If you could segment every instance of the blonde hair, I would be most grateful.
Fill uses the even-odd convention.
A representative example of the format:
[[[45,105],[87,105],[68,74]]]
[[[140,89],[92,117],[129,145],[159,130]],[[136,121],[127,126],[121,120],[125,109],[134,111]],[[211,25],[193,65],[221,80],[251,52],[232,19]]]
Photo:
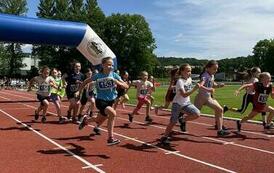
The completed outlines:
[[[271,78],[271,76],[269,72],[263,72],[259,74],[259,80],[260,82],[267,77]]]

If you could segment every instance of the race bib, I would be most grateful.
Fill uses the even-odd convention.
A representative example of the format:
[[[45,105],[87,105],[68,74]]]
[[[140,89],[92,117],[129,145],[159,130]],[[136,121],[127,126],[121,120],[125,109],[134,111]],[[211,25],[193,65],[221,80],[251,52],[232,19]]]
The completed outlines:
[[[115,87],[115,84],[112,78],[104,78],[106,79],[99,80],[98,83],[98,88],[102,90],[105,90],[110,89]]]
[[[268,96],[267,94],[260,94],[258,98],[258,102],[260,103],[264,103],[265,104],[267,102]]]
[[[74,84],[70,85],[70,90],[71,92],[75,92],[78,91],[79,85],[77,84]]]
[[[49,92],[50,88],[49,85],[43,85],[43,84],[39,86],[39,92]]]
[[[146,89],[141,89],[140,92],[141,95],[146,95],[148,92],[148,90]]]

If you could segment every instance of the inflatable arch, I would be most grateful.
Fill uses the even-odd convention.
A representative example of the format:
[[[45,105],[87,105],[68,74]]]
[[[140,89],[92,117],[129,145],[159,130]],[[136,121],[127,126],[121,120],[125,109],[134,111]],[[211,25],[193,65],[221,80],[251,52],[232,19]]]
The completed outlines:
[[[72,22],[56,20],[52,20],[37,18],[31,18],[19,16],[4,14],[0,14],[0,41],[9,42],[29,44],[42,44],[75,47],[95,66],[101,64],[101,60],[105,57],[112,57],[115,63],[115,68],[117,67],[116,58],[115,54],[112,51],[92,29],[89,25],[82,23],[76,22]]]

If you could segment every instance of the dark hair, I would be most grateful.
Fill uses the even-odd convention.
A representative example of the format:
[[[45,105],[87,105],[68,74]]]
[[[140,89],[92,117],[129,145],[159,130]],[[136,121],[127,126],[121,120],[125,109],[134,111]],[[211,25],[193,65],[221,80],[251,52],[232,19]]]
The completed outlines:
[[[52,68],[50,72],[51,75],[53,71],[56,70],[58,73],[58,69],[56,68]]]
[[[110,57],[106,57],[102,59],[102,64],[106,63],[108,60],[112,60],[112,58]]]
[[[182,71],[184,71],[187,66],[191,67],[190,66],[190,65],[186,63],[184,64],[182,64],[177,71],[177,75],[180,75]]]
[[[211,60],[207,62],[207,63],[203,68],[202,72],[200,74],[200,79],[202,75],[206,70],[208,68],[210,68],[214,65],[218,65],[218,62],[214,60]]]
[[[176,69],[173,69],[170,71],[170,75],[171,79],[175,77],[178,71],[178,68],[174,68]]]
[[[245,72],[244,72],[243,76],[244,74],[243,79],[248,80],[249,80],[253,77],[256,77],[254,76],[256,73],[260,73],[260,71],[261,71],[259,67],[251,67],[253,68],[249,69]]]

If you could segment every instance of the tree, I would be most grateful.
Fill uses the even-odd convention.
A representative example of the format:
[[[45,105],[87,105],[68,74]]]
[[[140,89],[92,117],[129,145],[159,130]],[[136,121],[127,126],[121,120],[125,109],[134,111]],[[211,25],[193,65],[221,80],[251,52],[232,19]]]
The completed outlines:
[[[106,18],[104,35],[104,39],[108,46],[113,50],[116,55],[118,59],[118,68],[125,68],[121,70],[128,70],[132,76],[137,77],[140,71],[145,70],[151,73],[154,69],[157,64],[157,60],[155,54],[154,56],[153,51],[156,47],[155,42],[148,24],[143,16],[139,15],[132,15],[126,14],[122,15],[118,13],[119,14],[114,14]]]
[[[101,37],[103,37],[104,27],[105,20],[106,18],[103,12],[98,5],[97,0],[87,0],[87,1],[85,5],[85,20],[90,27]]]
[[[22,67],[23,67],[22,60],[24,55],[23,54],[21,48],[21,44],[12,43],[10,44],[6,44],[6,53],[7,51],[6,61],[8,64],[8,69],[9,75],[10,75],[14,76],[19,74],[21,66]],[[27,11],[28,10],[26,6],[27,4],[26,0],[3,0],[1,1],[0,2],[0,12],[3,13],[19,15],[25,15]]]
[[[272,39],[266,40],[268,39],[263,39],[265,40],[261,40],[254,46],[253,51],[254,63],[258,66],[262,68],[262,70],[271,72],[272,70],[271,66],[268,66],[273,62],[272,49],[274,45],[274,40]]]

